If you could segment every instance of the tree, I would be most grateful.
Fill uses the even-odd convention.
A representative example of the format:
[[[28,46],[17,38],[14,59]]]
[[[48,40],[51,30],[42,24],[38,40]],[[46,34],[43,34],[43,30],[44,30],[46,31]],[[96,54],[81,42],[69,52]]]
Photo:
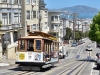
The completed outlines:
[[[84,33],[81,31],[77,31],[79,30],[75,31],[79,33],[79,38],[78,36],[79,40],[82,39],[83,35],[84,37]]]
[[[72,35],[72,30],[71,29],[67,27],[66,30],[66,34],[63,38],[65,39],[63,40],[69,40]]]
[[[0,21],[0,29],[2,25],[2,21]]]
[[[80,40],[80,35],[78,31],[75,31],[75,40]]]
[[[89,36],[90,40],[95,41],[99,44],[100,44],[100,11],[98,14],[93,17],[93,21],[91,25],[90,26]]]
[[[89,31],[87,31],[84,33],[84,37],[88,37],[89,33]]]

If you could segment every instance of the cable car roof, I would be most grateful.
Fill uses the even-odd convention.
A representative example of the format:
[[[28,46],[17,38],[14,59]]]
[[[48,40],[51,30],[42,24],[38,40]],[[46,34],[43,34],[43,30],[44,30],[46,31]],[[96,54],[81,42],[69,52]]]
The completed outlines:
[[[33,31],[35,32],[30,32],[29,31],[28,36],[22,37],[18,39],[30,39],[34,38],[41,39],[45,39],[57,41],[57,38],[56,38],[49,34],[43,32],[37,31]]]

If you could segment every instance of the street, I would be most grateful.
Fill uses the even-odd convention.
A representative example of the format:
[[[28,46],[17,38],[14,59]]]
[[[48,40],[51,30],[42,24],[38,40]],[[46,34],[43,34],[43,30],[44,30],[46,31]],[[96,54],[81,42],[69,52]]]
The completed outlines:
[[[60,60],[56,65],[55,63],[54,67],[46,68],[42,69],[40,72],[36,71],[21,71],[21,68],[18,68],[17,65],[13,65],[5,67],[0,67],[0,75],[99,75],[99,70],[96,69],[96,65],[95,65],[94,61],[93,61],[96,54],[96,53],[100,51],[100,49],[96,48],[95,49],[95,44],[90,41],[91,40],[85,40],[87,41],[83,44],[76,46],[78,47],[73,47],[73,48],[71,47],[68,51],[69,54],[67,55],[69,56],[64,59],[60,59]],[[92,45],[92,49],[94,49],[90,52],[86,51],[86,47],[89,43],[90,44]]]

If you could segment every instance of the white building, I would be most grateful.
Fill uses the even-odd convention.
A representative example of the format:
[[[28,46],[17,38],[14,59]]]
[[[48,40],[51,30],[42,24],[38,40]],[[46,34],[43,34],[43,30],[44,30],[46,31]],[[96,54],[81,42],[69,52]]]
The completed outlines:
[[[60,24],[61,26],[60,20],[60,16],[61,12],[51,11],[49,11],[48,14],[48,20],[49,32],[48,33],[59,39],[60,42],[60,32],[59,34],[60,30]]]
[[[8,57],[8,59],[14,59],[15,54],[13,54],[17,51],[15,51],[17,48],[16,49],[17,45],[17,39],[20,35],[18,34],[21,32],[17,32],[21,30],[19,29],[22,29],[21,20],[21,0],[0,0],[0,21],[2,21],[2,27],[0,29],[0,60],[2,57],[2,55],[7,55]],[[8,52],[6,52],[7,49]],[[5,41],[6,40],[8,41]]]

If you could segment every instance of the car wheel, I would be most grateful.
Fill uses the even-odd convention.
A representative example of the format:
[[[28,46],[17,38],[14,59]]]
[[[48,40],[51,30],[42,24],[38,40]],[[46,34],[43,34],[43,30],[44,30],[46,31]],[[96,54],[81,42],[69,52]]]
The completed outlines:
[[[97,65],[97,69],[99,69],[99,65]]]

